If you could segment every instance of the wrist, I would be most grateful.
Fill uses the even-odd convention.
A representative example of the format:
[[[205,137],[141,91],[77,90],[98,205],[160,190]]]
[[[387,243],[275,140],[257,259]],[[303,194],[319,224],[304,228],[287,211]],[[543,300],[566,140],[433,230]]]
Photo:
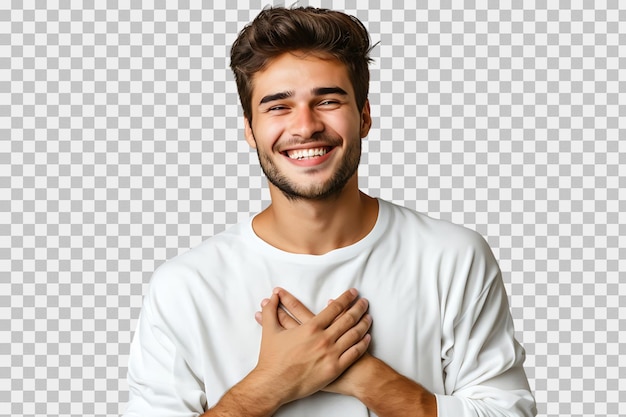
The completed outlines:
[[[377,390],[376,388],[381,382],[381,369],[385,365],[382,361],[368,353],[363,356],[359,365],[361,365],[354,379],[354,384],[351,386],[352,390],[351,395],[356,398],[365,403],[365,402],[369,396],[376,395]]]
[[[353,382],[349,386],[350,391],[346,394],[358,398],[362,402],[365,397],[372,392],[371,388],[376,381],[377,377],[377,369],[381,361],[367,352],[349,371],[353,373],[350,379]]]
[[[263,417],[272,416],[284,403],[277,390],[275,390],[272,383],[269,383],[264,373],[255,369],[237,384],[227,391],[213,409],[219,416],[232,416]]]
[[[367,359],[367,367],[355,387],[356,391],[354,396],[379,416],[413,415],[428,416],[437,416],[436,396],[420,384],[398,373],[382,361],[370,355]],[[394,401],[389,400],[394,397]]]

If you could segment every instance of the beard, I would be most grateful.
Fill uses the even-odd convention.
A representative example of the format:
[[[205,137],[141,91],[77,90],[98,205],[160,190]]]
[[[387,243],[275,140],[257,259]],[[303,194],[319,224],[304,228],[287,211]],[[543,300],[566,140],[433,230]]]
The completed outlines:
[[[324,200],[338,195],[344,188],[347,183],[357,171],[361,155],[361,140],[352,141],[347,148],[338,168],[327,181],[308,185],[296,183],[290,179],[279,169],[270,155],[260,150],[259,146],[256,147],[260,165],[269,182],[278,188],[286,198],[292,201],[301,200]],[[341,143],[341,141],[333,138],[327,138],[327,143]],[[317,170],[312,167],[311,172]]]

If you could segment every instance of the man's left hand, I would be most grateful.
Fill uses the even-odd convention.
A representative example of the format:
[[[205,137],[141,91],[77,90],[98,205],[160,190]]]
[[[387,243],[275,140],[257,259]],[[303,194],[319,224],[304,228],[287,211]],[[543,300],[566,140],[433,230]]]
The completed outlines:
[[[315,315],[299,300],[285,289],[277,288],[276,292],[279,297],[280,303],[280,307],[278,311],[278,319],[281,326],[286,329],[294,328],[312,319]],[[358,382],[364,379],[358,377],[359,372],[366,372],[368,363],[374,359],[367,351],[363,356],[334,381],[325,387],[323,391],[336,393],[345,395],[356,396],[358,389]],[[262,314],[258,311],[254,316],[258,323],[262,326]],[[262,306],[268,302],[268,299],[264,299],[261,303]]]

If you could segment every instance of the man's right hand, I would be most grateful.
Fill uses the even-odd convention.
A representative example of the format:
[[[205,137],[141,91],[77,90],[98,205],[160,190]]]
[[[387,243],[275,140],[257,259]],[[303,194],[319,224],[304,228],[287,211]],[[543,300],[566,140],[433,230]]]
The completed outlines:
[[[284,290],[276,289],[270,298],[263,301],[262,312],[258,314],[257,319],[263,328],[259,359],[256,367],[241,381],[227,392],[216,405],[205,413],[203,417],[217,416],[224,417],[245,415],[257,417],[271,416],[283,405],[295,400],[309,396],[325,388],[363,355],[368,349],[371,337],[368,333],[372,320],[366,312],[369,306],[366,299],[358,299],[358,292],[354,289],[348,290],[334,300],[316,316],[311,317],[304,323],[286,328],[280,324],[287,314],[280,306],[279,292]]]

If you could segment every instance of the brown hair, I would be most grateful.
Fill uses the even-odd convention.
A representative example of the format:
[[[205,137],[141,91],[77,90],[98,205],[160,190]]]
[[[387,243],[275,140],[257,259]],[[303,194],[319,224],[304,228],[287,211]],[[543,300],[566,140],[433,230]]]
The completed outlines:
[[[255,73],[263,69],[270,60],[284,53],[298,50],[329,55],[346,65],[354,91],[358,109],[362,110],[368,95],[370,75],[368,65],[371,61],[369,54],[372,47],[367,29],[357,18],[338,11],[308,7],[287,8],[278,7],[264,9],[252,22],[242,29],[232,46],[230,66],[234,73],[240,99],[245,117],[251,121],[252,113],[252,78]]]

